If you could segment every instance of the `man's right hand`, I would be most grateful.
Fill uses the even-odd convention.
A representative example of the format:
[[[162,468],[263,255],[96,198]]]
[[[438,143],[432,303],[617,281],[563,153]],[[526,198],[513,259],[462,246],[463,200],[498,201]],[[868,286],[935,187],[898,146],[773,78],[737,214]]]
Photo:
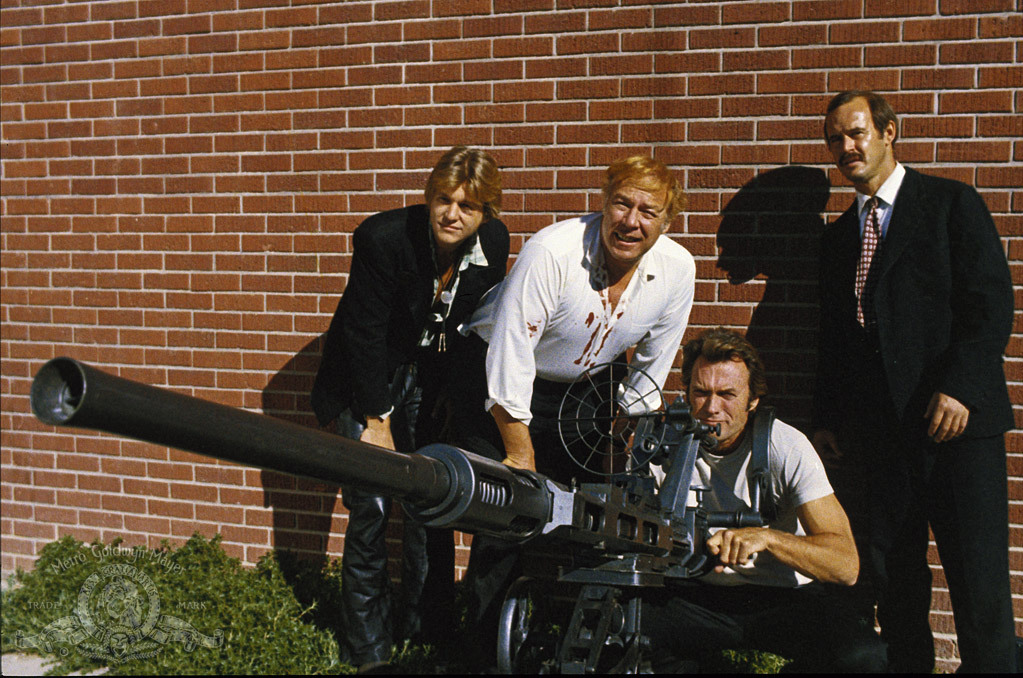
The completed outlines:
[[[390,424],[390,418],[384,420],[374,417],[366,417],[366,427],[360,437],[360,441],[371,444],[391,450],[395,450],[395,446],[392,435]]]
[[[812,439],[812,443],[818,454],[821,459],[826,465],[836,463],[843,458],[843,454],[838,445],[836,436],[831,431],[822,429],[815,432]]]

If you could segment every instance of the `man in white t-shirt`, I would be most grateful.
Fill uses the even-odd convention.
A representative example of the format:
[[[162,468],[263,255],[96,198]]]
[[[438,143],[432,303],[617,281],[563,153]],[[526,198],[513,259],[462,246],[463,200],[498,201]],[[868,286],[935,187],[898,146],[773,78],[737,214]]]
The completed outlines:
[[[768,443],[769,503],[776,510],[767,527],[720,529],[707,540],[708,551],[718,560],[712,573],[672,588],[675,596],[652,595],[643,608],[643,629],[651,639],[655,668],[663,669],[678,661],[697,660],[723,648],[770,651],[795,661],[793,668],[826,672],[872,672],[886,669],[885,649],[873,628],[872,621],[858,617],[836,597],[833,585],[850,586],[856,582],[859,569],[857,551],[846,514],[835,497],[821,461],[808,439],[793,427],[776,420]],[[706,424],[720,425],[716,447],[700,449],[692,484],[705,487],[704,504],[709,511],[734,511],[750,503],[749,468],[752,457],[752,416],[766,391],[764,368],[753,346],[737,333],[719,327],[686,344],[683,350],[683,381],[694,416]]]

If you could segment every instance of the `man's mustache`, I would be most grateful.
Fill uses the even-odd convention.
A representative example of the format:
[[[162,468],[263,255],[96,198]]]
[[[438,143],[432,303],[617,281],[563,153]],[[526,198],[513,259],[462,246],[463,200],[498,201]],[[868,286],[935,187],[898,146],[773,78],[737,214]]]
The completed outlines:
[[[849,161],[854,160],[858,160],[863,161],[862,155],[855,153],[848,153],[841,156],[840,163],[843,164]]]

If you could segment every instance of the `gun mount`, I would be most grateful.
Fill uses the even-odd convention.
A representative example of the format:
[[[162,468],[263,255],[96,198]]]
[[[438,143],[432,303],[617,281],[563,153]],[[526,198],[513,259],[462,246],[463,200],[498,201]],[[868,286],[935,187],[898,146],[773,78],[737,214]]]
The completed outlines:
[[[622,416],[638,421],[626,453],[641,461],[627,471],[608,475],[608,482],[568,488],[540,474],[514,468],[445,444],[432,444],[413,454],[400,453],[300,425],[113,376],[67,357],[47,362],[38,372],[31,387],[31,410],[45,424],[93,429],[171,447],[222,460],[304,476],[324,482],[352,485],[400,500],[411,515],[429,525],[535,544],[554,542],[564,551],[553,576],[549,570],[541,577],[580,588],[566,632],[555,638],[546,630],[533,580],[520,581],[506,596],[499,633],[498,667],[506,672],[634,672],[640,667],[644,640],[639,628],[639,589],[663,585],[667,579],[699,576],[709,565],[702,546],[709,528],[763,524],[755,498],[749,510],[725,514],[708,513],[698,504],[688,507],[692,474],[700,443],[710,430],[693,419],[681,398],[662,410]],[[659,490],[647,464],[659,464],[667,470]]]

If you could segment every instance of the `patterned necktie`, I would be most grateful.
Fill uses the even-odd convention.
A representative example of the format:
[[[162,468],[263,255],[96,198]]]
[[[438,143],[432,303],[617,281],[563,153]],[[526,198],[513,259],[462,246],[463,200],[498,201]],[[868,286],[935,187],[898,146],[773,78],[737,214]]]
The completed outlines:
[[[867,282],[869,275],[872,261],[877,250],[880,239],[876,197],[872,197],[868,203],[868,211],[863,231],[860,260],[857,268],[855,290],[858,301],[857,312],[857,318],[861,326],[865,326],[874,322],[872,303],[872,287],[868,289]]]

